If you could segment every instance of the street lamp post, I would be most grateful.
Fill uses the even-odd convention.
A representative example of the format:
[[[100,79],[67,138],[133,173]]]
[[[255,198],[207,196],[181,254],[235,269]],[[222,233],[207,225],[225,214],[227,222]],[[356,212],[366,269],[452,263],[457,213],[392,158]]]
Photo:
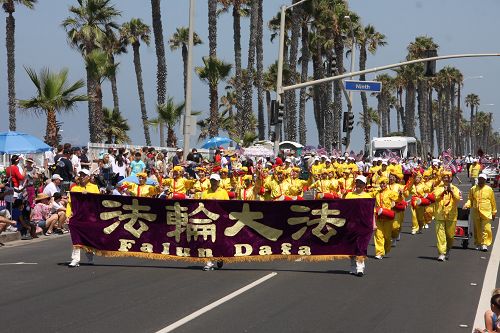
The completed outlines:
[[[294,7],[308,0],[302,0],[288,6],[284,5],[281,6],[280,17],[280,36],[279,45],[278,64],[277,75],[276,94],[277,92],[276,101],[277,106],[282,104],[283,84],[282,73],[283,75],[283,56],[284,52],[285,30],[285,20],[286,10]],[[277,156],[279,150],[279,146],[281,130],[281,122],[277,122],[275,125],[275,134],[274,151]]]
[[[352,73],[354,72],[355,52],[355,38],[352,19],[351,21],[350,16],[347,15],[343,17],[348,20],[349,20],[352,41],[351,52],[351,57],[350,72]],[[346,150],[348,153],[350,144],[351,131],[348,129],[346,133]],[[349,91],[349,104],[351,105],[351,109],[348,110],[348,114],[353,112],[352,111],[352,91]],[[350,79],[354,78],[351,75]]]

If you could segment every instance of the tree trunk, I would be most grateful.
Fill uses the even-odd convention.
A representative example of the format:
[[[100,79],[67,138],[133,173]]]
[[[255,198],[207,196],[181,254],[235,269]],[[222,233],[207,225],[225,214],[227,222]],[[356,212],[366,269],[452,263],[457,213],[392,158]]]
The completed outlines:
[[[428,132],[430,144],[430,149],[431,155],[434,155],[434,147],[435,149],[434,142],[434,128],[433,113],[432,92],[432,88],[429,84],[428,89],[428,107],[429,127]]]
[[[417,92],[418,108],[419,126],[421,143],[422,151],[422,156],[426,156],[430,149],[429,138],[428,140],[427,133],[428,129],[427,124],[426,118],[427,119],[426,109],[427,110],[426,106],[427,98],[427,82],[424,80],[418,80]]]
[[[298,47],[301,29],[301,26],[297,23],[300,21],[301,13],[300,9],[294,8],[291,16],[293,24],[291,30],[290,50],[289,63],[289,67],[290,75],[287,84],[292,85],[296,83],[296,79],[295,75],[297,68],[297,61]],[[293,141],[297,141],[297,103],[295,90],[286,93],[287,97],[287,112],[286,116],[287,128],[287,140]],[[295,4],[298,1],[294,1]]]
[[[461,102],[461,85],[462,84],[458,83],[457,99],[458,101],[456,111],[456,130],[455,134],[456,148],[456,154],[459,155],[463,155],[463,148],[461,140],[461,138],[463,134],[461,131],[461,117],[462,119],[461,112],[460,104]]]
[[[271,123],[271,94],[269,90],[267,90],[265,91],[266,97],[266,101],[267,117],[268,130],[267,132],[269,141],[270,139],[272,130]]]
[[[368,107],[368,104],[366,92],[362,91],[360,94],[363,112],[363,119],[362,121],[364,133],[364,140],[365,148],[369,146],[371,141],[371,125]],[[366,69],[367,54],[366,45],[362,44],[360,48],[359,63],[359,70],[362,71]],[[366,81],[366,74],[360,75],[360,81]]]
[[[387,93],[385,92],[381,92],[378,97],[378,105],[379,115],[381,116],[381,120],[382,136],[384,137],[388,136],[387,121]]]
[[[405,135],[411,137],[415,137],[415,124],[416,126],[415,117],[415,86],[413,80],[407,83],[406,91],[405,106],[406,111],[405,112],[405,123],[406,121],[405,130]]]
[[[217,0],[208,0],[208,21],[209,55],[210,57],[215,58],[217,55],[216,48],[217,50]]]
[[[51,109],[47,110],[47,116],[46,131],[45,142],[52,147],[56,147],[58,143],[57,136],[57,126],[56,113],[54,109]]]
[[[183,44],[182,47],[183,70],[183,77],[184,97],[184,103],[187,99],[187,74],[188,70],[187,66],[188,54],[188,49],[187,45]]]
[[[87,91],[88,101],[89,133],[89,138],[90,142],[96,143],[98,142],[97,137],[96,131],[96,127],[98,127],[97,121],[94,116],[94,113],[96,81],[93,77],[91,72],[86,67],[87,75]]]
[[[117,82],[116,77],[115,75],[111,75],[109,79],[110,80],[112,93],[113,99],[113,109],[117,111],[118,112],[120,112],[119,105],[119,99],[117,87]],[[110,60],[111,66],[115,67],[115,59],[113,55],[110,55]]]
[[[166,95],[167,68],[165,54],[161,13],[161,9],[160,0],[151,0],[152,12],[152,21],[155,44],[156,55],[157,59],[157,104],[161,105],[165,103]],[[160,125],[159,133],[160,137],[160,146],[163,146],[165,143],[164,132],[164,126]]]
[[[258,0],[258,14],[256,30],[256,71],[257,69],[256,78],[257,91],[258,111],[258,133],[260,141],[265,139],[264,103],[263,75],[263,19],[263,0]]]
[[[16,131],[16,105],[15,82],[15,19],[12,14],[12,12],[9,12],[6,18],[6,38],[7,60],[7,70],[8,92],[9,126],[10,131]],[[14,6],[12,2],[12,11],[14,10]]]
[[[340,126],[343,108],[342,99],[342,84],[341,80],[336,80],[334,83],[334,92],[333,115],[333,122],[331,126],[326,126],[326,130],[334,132],[333,133],[332,141],[337,143],[337,148],[340,149],[341,147],[341,142],[340,138],[341,134],[341,126]],[[341,36],[336,36],[335,41],[334,48],[336,55],[337,64],[337,68],[338,74],[344,74],[343,56],[344,58],[344,45]]]
[[[253,74],[255,62],[256,44],[256,28],[258,20],[258,0],[252,0],[251,3],[250,28],[250,32],[248,54],[247,72],[247,76],[245,84],[244,95],[244,105],[243,122],[242,126],[243,130],[240,133],[242,139],[245,133],[250,130],[249,126],[252,113],[253,113]]]
[[[143,88],[142,71],[140,56],[139,49],[140,43],[135,43],[131,46],[133,46],[134,60],[134,64],[136,76],[138,92],[140,101],[141,116],[143,123],[146,145],[150,146],[151,142],[149,129],[148,118],[146,107],[144,92]]]
[[[235,70],[235,77],[234,88],[236,96],[236,128],[242,128],[242,120],[244,107],[242,90],[243,86],[242,80],[241,45],[241,18],[240,14],[241,0],[235,0],[233,4],[233,20],[234,42]]]
[[[309,43],[309,33],[306,19],[302,19],[301,45],[302,43],[301,60],[301,82],[306,82],[308,78],[308,70],[310,58]],[[299,143],[305,146],[307,139],[307,135],[306,114],[305,116],[306,108],[307,88],[300,88],[299,109],[299,121],[298,125],[299,139]]]
[[[215,87],[211,85],[210,86],[210,116],[209,129],[208,129],[210,137],[214,137],[218,135],[218,130],[219,126],[218,121],[219,117],[218,110],[218,93],[216,84]]]
[[[322,98],[321,95],[323,91],[323,85],[314,85],[313,88],[313,101],[314,115],[317,128],[318,138],[318,143],[320,146],[324,146],[324,133],[325,135],[324,124],[323,111],[321,103]],[[321,53],[321,49],[322,48],[318,47],[312,57],[313,63],[313,75],[315,80],[321,79],[323,76],[323,70]]]

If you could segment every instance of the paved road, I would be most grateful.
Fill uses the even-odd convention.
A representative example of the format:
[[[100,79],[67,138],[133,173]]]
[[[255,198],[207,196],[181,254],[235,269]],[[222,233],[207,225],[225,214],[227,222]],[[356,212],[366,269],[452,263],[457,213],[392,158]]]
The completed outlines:
[[[407,212],[402,238],[387,258],[380,261],[371,259],[367,262],[366,276],[359,278],[346,274],[350,264],[346,261],[313,263],[297,262],[248,263],[228,265],[221,271],[203,272],[200,267],[182,263],[141,260],[129,258],[96,258],[96,265],[70,269],[65,266],[69,260],[71,244],[69,236],[53,236],[48,240],[10,243],[0,250],[0,275],[3,287],[0,293],[0,332],[155,332],[273,272],[278,273],[262,283],[179,327],[175,332],[470,332],[476,311],[484,275],[490,254],[469,249],[462,250],[458,241],[449,261],[442,263],[436,261],[435,235],[432,228],[422,235],[410,235],[409,216]],[[369,247],[369,255],[374,253],[373,244]],[[21,261],[28,264],[11,265]]]

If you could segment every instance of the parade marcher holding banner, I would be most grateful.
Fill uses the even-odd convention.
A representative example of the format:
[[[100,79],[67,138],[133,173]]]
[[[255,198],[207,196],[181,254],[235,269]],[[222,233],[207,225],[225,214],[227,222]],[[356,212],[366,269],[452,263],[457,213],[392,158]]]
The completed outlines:
[[[452,178],[452,173],[449,171],[443,171],[441,175],[442,183],[435,188],[433,192],[436,200],[434,209],[435,223],[435,227],[437,242],[437,247],[439,255],[437,259],[439,261],[444,261],[448,256],[453,244],[458,213],[457,205],[461,198],[460,190],[455,186],[451,184]]]
[[[66,213],[67,217],[71,218],[72,214],[71,205],[71,192],[75,192],[90,193],[99,194],[100,192],[98,187],[94,184],[90,183],[90,171],[87,169],[80,169],[79,176],[75,179],[76,183],[76,186],[73,186],[70,191],[70,195],[68,197],[68,201]],[[79,265],[81,254],[81,248],[73,248],[71,258],[72,260],[68,266],[73,268],[74,267],[78,267]],[[86,254],[89,264],[93,264],[93,253],[87,251]]]
[[[381,176],[378,181],[380,188],[375,194],[377,215],[376,221],[377,229],[374,236],[376,259],[382,259],[391,249],[392,230],[395,216],[394,212],[392,208],[396,202],[402,199],[401,195],[389,189],[388,188],[388,180],[385,176]]]
[[[495,219],[497,212],[496,202],[492,188],[486,184],[487,176],[484,174],[479,174],[477,179],[478,183],[477,185],[473,186],[469,192],[468,199],[464,206],[464,209],[471,208],[471,216],[473,224],[475,244],[479,250],[487,251],[489,246],[492,244],[492,238],[491,221]]]
[[[211,174],[210,179],[210,187],[202,192],[201,199],[227,200],[229,200],[229,197],[227,191],[219,186],[220,180],[220,174]],[[212,261],[208,261],[203,268],[204,271],[213,270],[216,265],[220,269],[223,265],[223,260],[217,260],[216,264]]]
[[[366,177],[360,175],[355,178],[355,189],[351,192],[347,193],[345,199],[354,199],[373,198],[372,194],[365,191],[367,181]],[[351,267],[350,274],[356,275],[360,277],[364,275],[365,263],[365,258],[361,256],[351,256],[350,261],[351,259]],[[376,225],[374,222],[374,229],[376,229]]]

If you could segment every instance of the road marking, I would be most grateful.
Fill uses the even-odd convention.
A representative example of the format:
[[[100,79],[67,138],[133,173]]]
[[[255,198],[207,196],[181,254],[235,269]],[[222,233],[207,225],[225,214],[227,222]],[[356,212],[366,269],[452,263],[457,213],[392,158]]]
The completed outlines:
[[[170,332],[194,319],[203,314],[211,310],[224,303],[241,294],[256,286],[277,275],[276,271],[269,274],[245,286],[222,298],[204,307],[181,319],[156,332],[159,333],[165,333]]]
[[[480,298],[474,322],[474,328],[484,328],[484,312],[490,307],[491,291],[495,288],[497,279],[499,265],[500,263],[500,232],[497,231],[494,242],[492,247],[489,261],[487,267],[483,284]]]
[[[0,266],[13,265],[35,265],[38,263],[30,263],[22,262],[19,262],[15,263],[0,263]]]

